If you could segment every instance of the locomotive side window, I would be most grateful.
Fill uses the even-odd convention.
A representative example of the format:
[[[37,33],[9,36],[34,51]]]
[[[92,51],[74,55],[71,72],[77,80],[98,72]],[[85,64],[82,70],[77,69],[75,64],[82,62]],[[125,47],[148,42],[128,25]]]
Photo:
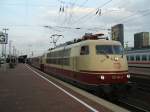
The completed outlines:
[[[142,55],[142,61],[146,61],[147,59],[146,55]]]
[[[64,65],[69,66],[70,62],[70,57],[69,59],[70,55],[71,49],[66,49],[64,50],[63,48],[63,50],[51,52],[47,54],[47,60],[46,58],[47,63],[51,64]]]
[[[69,57],[70,55],[71,49],[65,49],[63,55],[65,57]]]
[[[150,60],[150,54],[149,56],[149,62]]]
[[[88,55],[89,53],[89,46],[82,46],[81,48],[80,55]]]

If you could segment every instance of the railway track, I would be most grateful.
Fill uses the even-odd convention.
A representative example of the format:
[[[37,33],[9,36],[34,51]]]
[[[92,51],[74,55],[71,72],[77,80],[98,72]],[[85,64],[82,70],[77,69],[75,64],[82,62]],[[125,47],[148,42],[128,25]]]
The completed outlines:
[[[123,107],[128,109],[134,112],[150,112],[150,98],[149,100],[150,92],[150,77],[146,78],[148,77],[131,77],[131,80],[130,81],[134,82],[136,87],[134,89],[131,94],[128,95],[127,99],[120,99],[119,102],[118,106],[119,105],[123,106]]]
[[[136,83],[136,88],[140,90],[141,91],[150,93],[150,77],[146,78],[145,76],[143,77],[134,77],[133,74],[130,80],[131,81],[135,83]]]
[[[150,112],[150,110],[140,107],[134,104],[132,104],[126,101],[122,100],[118,100],[118,105],[130,110],[132,112]]]
[[[150,89],[150,85],[146,85],[142,84],[144,85],[136,85],[138,86],[131,91],[130,92],[127,96],[128,97],[123,98],[125,97],[119,98],[119,100],[115,101],[111,101],[107,99],[104,98],[104,99],[109,101],[122,107],[127,109],[132,112],[150,112],[150,100],[149,102],[150,98],[149,100],[150,91],[149,93]],[[100,95],[99,97],[101,97]]]
[[[148,100],[149,100],[149,96],[147,92],[146,93],[142,91],[141,93],[139,90],[140,89],[134,90],[133,89],[132,93],[129,93],[127,97],[122,97],[116,100],[109,99],[104,97],[101,97],[100,95],[89,92],[92,94],[102,98],[115,104],[127,109],[132,112],[150,112],[150,104],[149,106],[150,102],[149,104],[150,101],[145,101]],[[146,95],[147,93],[147,97],[145,97]]]
[[[150,93],[150,84],[138,84],[138,89],[142,91]]]

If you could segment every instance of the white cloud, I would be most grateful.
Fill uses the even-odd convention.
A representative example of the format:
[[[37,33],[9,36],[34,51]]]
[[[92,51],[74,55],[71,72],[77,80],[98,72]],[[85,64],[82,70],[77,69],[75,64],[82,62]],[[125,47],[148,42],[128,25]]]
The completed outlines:
[[[87,1],[88,6],[82,7],[80,7],[66,8],[64,13],[59,13],[60,4],[54,4],[58,7],[43,7],[30,8],[28,16],[28,18],[23,18],[19,16],[15,18],[11,18],[14,20],[18,20],[19,17],[20,21],[16,21],[11,23],[12,24],[16,23],[20,24],[31,25],[31,27],[17,28],[10,27],[9,36],[11,40],[14,40],[14,44],[19,48],[17,49],[28,49],[29,44],[32,44],[32,49],[38,53],[36,54],[41,53],[41,52],[49,47],[49,36],[55,33],[63,34],[65,38],[60,40],[62,41],[61,42],[72,40],[75,38],[79,38],[80,37],[86,32],[98,32],[98,31],[95,27],[105,28],[109,28],[113,25],[118,23],[122,23],[124,24],[125,32],[125,41],[129,41],[132,40],[131,44],[129,45],[133,45],[133,34],[139,31],[148,31],[150,30],[149,23],[149,17],[147,16],[143,16],[143,14],[149,11],[150,11],[149,8],[150,0],[126,0],[124,1],[120,0],[120,2],[119,3],[115,5],[111,5],[107,7],[102,8],[102,16],[98,16],[94,13],[96,13],[96,8],[99,4],[88,4],[88,2]],[[84,29],[77,30],[73,29],[54,28],[50,29],[43,28],[41,27],[45,25],[58,26],[74,27],[73,28],[79,27]],[[3,24],[2,21],[5,21],[5,16],[4,15],[1,19],[1,24]],[[99,29],[99,32],[105,32],[107,35],[107,30],[105,30]],[[93,30],[87,30],[91,28],[92,29],[93,27]],[[60,32],[56,31],[56,29],[61,31]],[[98,0],[97,3],[101,3]],[[15,14],[14,15],[13,17],[15,17]]]

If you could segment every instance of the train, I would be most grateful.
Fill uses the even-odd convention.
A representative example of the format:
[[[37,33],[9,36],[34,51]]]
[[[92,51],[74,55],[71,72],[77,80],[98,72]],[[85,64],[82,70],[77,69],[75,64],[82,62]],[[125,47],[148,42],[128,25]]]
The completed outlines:
[[[125,90],[128,88],[126,88],[129,83],[130,74],[128,72],[128,68],[127,59],[122,46],[120,42],[116,41],[110,40],[107,38],[103,38],[103,34],[99,33],[101,34],[90,34],[82,36],[82,38],[73,40],[52,48],[41,56],[29,59],[31,65],[47,73],[59,78],[76,85],[82,88],[92,91],[98,90],[102,93],[108,94],[113,93],[117,91]]]
[[[126,52],[128,63],[129,67],[133,67],[144,68],[150,68],[150,49],[139,49],[137,50],[130,50]]]

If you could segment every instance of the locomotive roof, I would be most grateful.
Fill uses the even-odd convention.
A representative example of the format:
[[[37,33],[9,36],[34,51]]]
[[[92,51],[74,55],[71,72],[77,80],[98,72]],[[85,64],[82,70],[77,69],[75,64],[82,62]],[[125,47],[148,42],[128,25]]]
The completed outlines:
[[[103,39],[100,39],[96,40],[86,40],[79,42],[73,44],[67,45],[60,47],[56,48],[58,47],[51,49],[53,50],[51,50],[47,52],[54,51],[58,51],[65,48],[68,49],[66,48],[71,48],[76,46],[89,45],[95,44],[102,45],[121,45],[121,43],[117,41]]]

